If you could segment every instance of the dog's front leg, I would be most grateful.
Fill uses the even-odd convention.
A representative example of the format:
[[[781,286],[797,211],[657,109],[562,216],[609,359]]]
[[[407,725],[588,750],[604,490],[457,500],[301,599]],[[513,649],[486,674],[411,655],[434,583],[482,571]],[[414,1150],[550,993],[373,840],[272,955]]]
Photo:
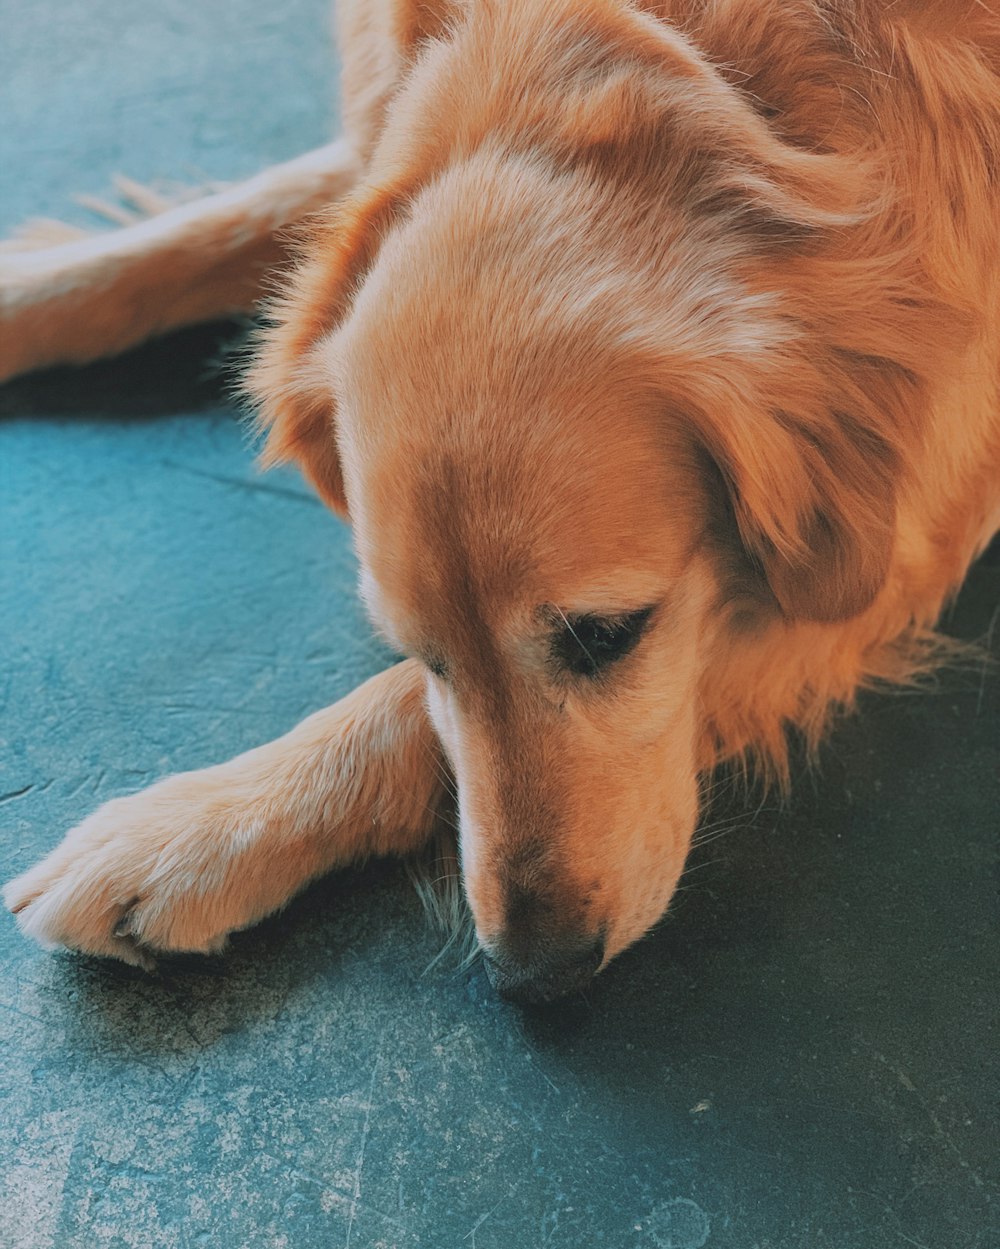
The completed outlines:
[[[262,293],[267,275],[288,258],[286,229],[349,194],[362,173],[356,151],[343,139],[289,161],[225,189],[173,207],[121,229],[80,237],[52,246],[26,246],[16,239],[0,244],[0,381],[48,365],[86,362],[121,352],[151,337],[185,325],[250,311]]]
[[[40,863],[7,885],[2,896],[26,933],[40,940],[149,967],[155,951],[218,951],[230,932],[246,927],[279,908],[308,882],[335,866],[370,855],[405,854],[417,849],[434,831],[446,772],[423,702],[424,682],[419,666],[409,660],[373,678],[335,705],[313,715],[285,736],[216,767],[170,777],[137,794],[109,802],[78,826]]]

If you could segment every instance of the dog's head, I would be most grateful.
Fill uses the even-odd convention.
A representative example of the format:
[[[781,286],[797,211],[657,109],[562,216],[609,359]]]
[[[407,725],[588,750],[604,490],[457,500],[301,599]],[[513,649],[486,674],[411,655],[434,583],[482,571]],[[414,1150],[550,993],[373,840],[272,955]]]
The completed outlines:
[[[572,987],[646,931],[668,906],[698,819],[698,773],[715,760],[727,708],[754,696],[739,657],[808,621],[817,630],[866,610],[880,591],[891,556],[897,459],[894,424],[913,383],[909,367],[872,349],[868,312],[822,247],[832,231],[850,231],[844,203],[858,192],[836,160],[789,149],[679,35],[621,5],[546,6],[546,30],[508,30],[519,91],[495,67],[501,37],[479,16],[424,52],[392,109],[371,184],[316,232],[250,380],[270,431],[267,457],[297,460],[327,501],[353,520],[367,607],[395,647],[426,665],[427,705],[457,782],[464,881],[480,938],[501,987],[538,998]],[[505,6],[482,5],[496,24]]]

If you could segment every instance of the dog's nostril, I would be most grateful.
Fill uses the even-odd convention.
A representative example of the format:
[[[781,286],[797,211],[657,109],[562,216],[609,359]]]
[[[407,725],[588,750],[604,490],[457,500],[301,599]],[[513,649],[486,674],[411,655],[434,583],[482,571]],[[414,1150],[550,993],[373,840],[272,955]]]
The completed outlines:
[[[521,1003],[534,1004],[548,1002],[581,989],[591,980],[604,961],[604,938],[598,937],[546,950],[533,957],[515,959],[506,954],[501,943],[483,955],[489,981],[501,996]]]

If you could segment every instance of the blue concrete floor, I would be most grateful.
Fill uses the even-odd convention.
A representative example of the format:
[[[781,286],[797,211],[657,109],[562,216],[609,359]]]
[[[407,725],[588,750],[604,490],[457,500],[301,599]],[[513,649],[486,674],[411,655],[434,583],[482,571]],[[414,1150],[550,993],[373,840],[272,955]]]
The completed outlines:
[[[981,669],[943,676],[928,693],[867,699],[863,716],[844,725],[784,811],[768,805],[697,855],[670,919],[575,1002],[528,1014],[497,1001],[479,968],[427,967],[439,947],[399,869],[384,864],[327,878],[279,917],[238,938],[226,959],[175,962],[156,977],[30,946],[0,917],[0,1246],[16,1249],[330,1249],[536,1249],[995,1249],[1000,1242],[997,839],[1000,804],[1000,680]],[[290,472],[261,478],[211,364],[231,326],[180,334],[117,362],[25,380],[0,391],[0,848],[5,878],[30,864],[101,800],[269,739],[385,664],[355,601],[349,536]],[[34,213],[67,215],[67,190],[101,191],[116,168],[138,177],[235,176],[323,140],[333,83],[322,1],[127,4],[120,0],[75,0],[67,5],[4,6],[0,72],[0,126],[0,225]],[[948,627],[964,638],[986,635],[1000,603],[1000,553],[975,570]]]

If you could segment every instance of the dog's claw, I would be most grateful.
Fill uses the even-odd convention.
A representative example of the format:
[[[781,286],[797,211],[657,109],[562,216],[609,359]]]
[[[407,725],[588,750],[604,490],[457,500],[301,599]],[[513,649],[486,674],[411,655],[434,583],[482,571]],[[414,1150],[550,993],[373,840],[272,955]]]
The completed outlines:
[[[140,896],[133,896],[125,906],[122,915],[115,925],[113,931],[113,935],[118,938],[133,939],[137,937],[133,924],[136,906],[143,900]]]

